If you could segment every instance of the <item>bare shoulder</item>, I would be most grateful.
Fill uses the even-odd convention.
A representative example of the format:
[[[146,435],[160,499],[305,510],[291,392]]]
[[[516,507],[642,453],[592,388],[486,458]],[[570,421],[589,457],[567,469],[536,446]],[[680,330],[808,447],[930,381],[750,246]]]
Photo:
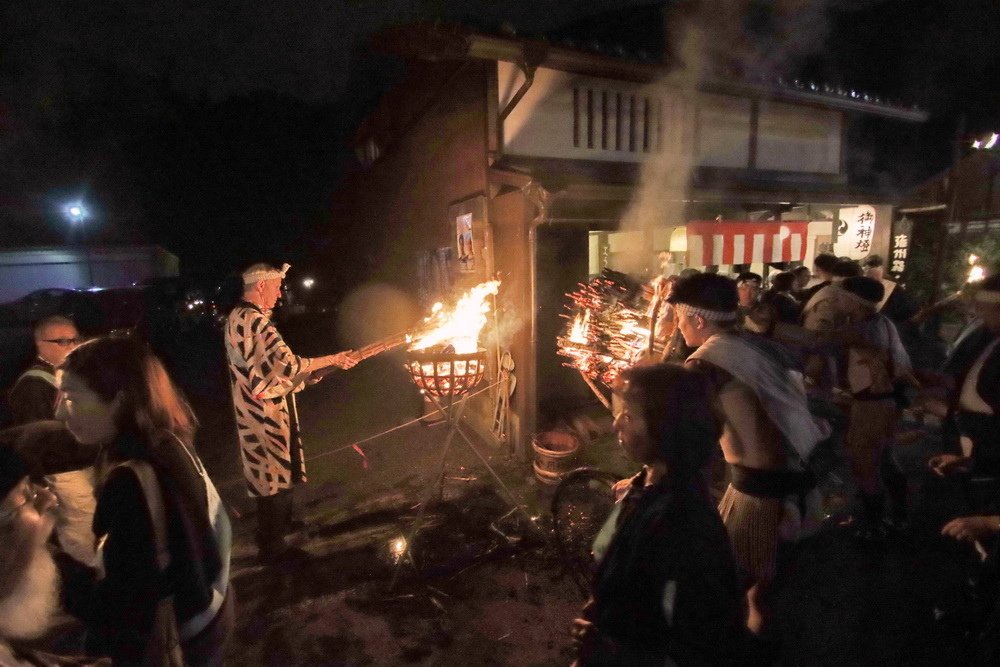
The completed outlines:
[[[755,392],[747,385],[731,376],[727,377],[725,382],[718,387],[717,396],[720,403],[726,408],[730,406],[740,408],[740,412],[752,409],[758,409],[759,403]]]

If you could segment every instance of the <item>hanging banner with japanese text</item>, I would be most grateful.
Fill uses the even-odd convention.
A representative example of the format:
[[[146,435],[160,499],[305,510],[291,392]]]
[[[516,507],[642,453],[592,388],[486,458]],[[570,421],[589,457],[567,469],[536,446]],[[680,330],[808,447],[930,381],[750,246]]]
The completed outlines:
[[[837,228],[837,234],[833,252],[839,257],[846,257],[857,260],[867,257],[871,251],[876,221],[876,213],[874,207],[866,205],[856,207],[839,209],[839,220]]]
[[[912,235],[913,221],[904,217],[894,223],[891,237],[889,254],[886,260],[886,272],[895,282],[904,283]]]

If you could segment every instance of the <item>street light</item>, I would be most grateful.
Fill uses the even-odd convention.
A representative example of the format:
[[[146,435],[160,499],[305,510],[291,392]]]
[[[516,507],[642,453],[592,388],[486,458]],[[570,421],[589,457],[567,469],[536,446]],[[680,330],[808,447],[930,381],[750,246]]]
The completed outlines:
[[[73,225],[82,224],[87,217],[87,210],[81,202],[71,202],[64,205],[63,212],[68,221]]]
[[[302,280],[302,286],[307,290],[312,288],[315,284],[315,280],[311,277],[307,277]]]

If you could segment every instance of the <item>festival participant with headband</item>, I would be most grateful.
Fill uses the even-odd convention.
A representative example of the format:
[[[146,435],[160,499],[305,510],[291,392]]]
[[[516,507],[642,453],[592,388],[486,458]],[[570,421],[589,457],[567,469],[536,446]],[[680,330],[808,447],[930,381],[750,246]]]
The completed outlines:
[[[283,340],[269,316],[280,295],[282,282],[290,266],[285,263],[280,270],[265,262],[251,265],[242,275],[244,287],[243,299],[228,316],[225,339],[237,429],[248,493],[257,499],[258,513],[256,539],[261,561],[268,562],[303,553],[286,546],[285,535],[292,530],[293,486],[306,481],[304,460],[293,393],[319,380],[318,371],[332,367],[348,370],[357,363],[350,351],[314,358],[297,357]]]
[[[942,476],[960,472],[971,472],[978,476],[1000,477],[1000,446],[996,435],[1000,430],[1000,274],[985,279],[972,297],[979,324],[962,336],[945,362],[943,372],[952,382],[952,389],[943,400],[926,396],[920,402],[928,411],[954,421],[959,435],[958,450],[930,458],[929,464],[932,470]]]
[[[688,346],[698,347],[685,362],[708,375],[714,409],[724,423],[720,442],[732,479],[718,507],[729,536],[738,568],[744,576],[749,609],[748,628],[759,635],[766,625],[765,594],[775,575],[778,537],[793,538],[800,536],[805,517],[814,514],[818,500],[814,478],[803,466],[818,443],[829,435],[827,426],[814,420],[807,408],[803,378],[786,350],[765,338],[737,330],[738,295],[735,281],[718,275],[700,274],[678,284],[670,300],[678,314],[678,326]]]
[[[738,309],[738,314],[741,321],[753,310],[759,305],[762,293],[763,278],[759,274],[747,271],[739,274],[736,278],[736,282],[739,300]]]

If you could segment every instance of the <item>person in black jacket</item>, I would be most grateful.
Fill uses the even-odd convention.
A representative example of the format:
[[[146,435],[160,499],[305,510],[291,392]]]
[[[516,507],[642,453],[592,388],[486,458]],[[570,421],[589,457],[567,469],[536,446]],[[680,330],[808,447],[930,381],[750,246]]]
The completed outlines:
[[[74,437],[83,444],[99,444],[97,503],[93,524],[105,575],[97,584],[92,618],[88,621],[88,652],[111,657],[115,663],[161,662],[164,656],[153,653],[159,623],[170,616],[156,613],[171,595],[186,665],[220,665],[233,624],[233,596],[228,582],[230,527],[215,490],[193,450],[194,415],[173,385],[160,361],[145,347],[130,339],[99,338],[75,349],[56,373],[62,395],[56,411]],[[151,468],[162,493],[169,566],[161,569],[148,499],[138,470]]]
[[[800,303],[793,297],[792,292],[794,287],[795,277],[792,272],[780,272],[773,275],[771,279],[771,287],[761,296],[761,304],[765,305],[773,310],[774,316],[778,322],[797,323],[800,315]]]
[[[1000,275],[994,275],[983,281],[973,298],[979,323],[961,336],[944,364],[941,380],[944,391],[935,396],[930,386],[921,400],[921,405],[930,412],[950,421],[958,435],[957,450],[932,457],[929,462],[931,469],[941,476],[971,472],[981,477],[1000,478],[1000,444],[996,435],[1000,432]],[[1000,511],[1000,503],[994,508]]]
[[[709,664],[727,664],[739,661],[743,644],[745,616],[743,598],[725,529],[709,495],[701,472],[718,442],[720,427],[712,413],[706,381],[697,373],[674,364],[630,368],[623,376],[623,408],[614,423],[621,445],[629,457],[644,465],[609,518],[594,549],[600,564],[593,583],[593,597],[572,627],[580,665]]]
[[[34,339],[37,357],[28,369],[19,376],[11,389],[8,402],[13,426],[41,420],[49,420],[53,418],[57,393],[55,382],[55,369],[75,347],[80,341],[79,334],[72,320],[65,317],[56,315],[42,319],[34,326]]]

